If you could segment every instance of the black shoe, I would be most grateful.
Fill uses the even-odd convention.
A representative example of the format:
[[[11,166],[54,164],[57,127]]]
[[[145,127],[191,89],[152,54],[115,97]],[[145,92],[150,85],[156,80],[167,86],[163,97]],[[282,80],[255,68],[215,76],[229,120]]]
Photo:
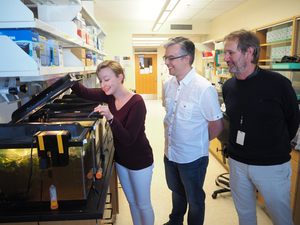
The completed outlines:
[[[162,225],[171,225],[170,221],[167,222]],[[180,223],[180,225],[183,225],[183,223]]]

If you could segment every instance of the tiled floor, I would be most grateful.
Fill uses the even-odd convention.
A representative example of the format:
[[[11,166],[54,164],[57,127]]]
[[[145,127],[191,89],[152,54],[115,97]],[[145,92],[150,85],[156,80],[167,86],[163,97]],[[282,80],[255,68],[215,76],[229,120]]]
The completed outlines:
[[[166,184],[164,172],[163,158],[164,152],[164,137],[163,120],[165,113],[160,100],[146,100],[147,113],[146,126],[146,134],[153,149],[154,159],[154,171],[153,173],[151,191],[152,203],[155,215],[155,225],[161,225],[168,221],[168,216],[171,211],[171,193]],[[220,163],[210,154],[209,164],[204,185],[204,189],[206,193],[206,206],[205,225],[238,225],[238,219],[230,192],[228,193],[219,194],[216,199],[211,198],[212,193],[218,188],[215,183],[215,178],[220,174],[226,171]],[[120,206],[119,210],[120,212],[115,218],[114,225],[133,225],[128,204],[122,189],[120,186],[119,191],[119,202]],[[271,225],[272,223],[263,206],[258,200],[257,203],[257,211],[258,225]],[[185,218],[184,225],[188,224],[187,223]]]

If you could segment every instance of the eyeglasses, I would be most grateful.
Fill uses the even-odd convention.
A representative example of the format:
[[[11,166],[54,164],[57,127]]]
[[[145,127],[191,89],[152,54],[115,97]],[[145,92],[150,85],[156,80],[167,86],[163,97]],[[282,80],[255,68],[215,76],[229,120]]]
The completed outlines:
[[[170,62],[174,60],[180,58],[188,56],[186,55],[180,55],[182,56],[174,57],[169,57],[163,56],[163,60],[166,61]]]

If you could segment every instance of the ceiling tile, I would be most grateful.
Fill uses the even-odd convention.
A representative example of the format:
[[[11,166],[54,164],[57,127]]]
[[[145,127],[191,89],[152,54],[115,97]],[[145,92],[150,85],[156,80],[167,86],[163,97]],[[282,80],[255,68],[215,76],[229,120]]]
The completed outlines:
[[[157,0],[143,0],[112,0],[114,1],[108,0],[95,0],[94,9],[95,13],[95,17],[100,20],[113,21],[129,21],[136,20],[140,21],[145,20],[155,21],[160,12],[160,7],[150,7],[150,12],[147,13],[147,3],[152,4],[156,1],[160,4],[158,5],[163,5],[165,1]]]
[[[112,10],[116,8],[120,8],[125,10],[127,9],[134,8],[136,9],[141,8],[145,8],[146,6],[146,2],[142,1],[129,1],[131,0],[125,1],[100,1],[100,3],[99,0],[95,2],[95,6],[107,9],[112,9]]]
[[[123,9],[111,9],[103,10],[100,8],[96,8],[94,11],[95,15],[94,16],[97,20],[104,21],[142,21],[143,19],[144,14],[143,11],[138,11],[134,9],[129,9],[125,10],[128,12],[125,14],[123,13]],[[121,17],[120,14],[123,14]]]
[[[166,0],[94,0],[94,17],[99,21],[153,21],[153,25],[157,18],[165,1]],[[221,15],[227,11],[246,1],[247,0],[180,0],[176,7],[166,20],[172,23],[195,23],[198,21],[209,21]],[[156,11],[152,11],[145,16],[146,9],[149,4],[153,4],[158,2],[162,5],[153,7]],[[159,34],[154,34],[150,29],[148,34],[144,34],[145,37],[151,37]],[[170,37],[171,33],[166,36]],[[161,35],[165,36],[164,34]]]
[[[218,9],[224,9],[229,10],[235,7],[241,3],[239,2],[227,2],[221,1],[223,2],[213,2],[206,6],[205,9],[215,10]]]
[[[199,12],[199,9],[195,9],[191,8],[189,9],[185,9],[177,10],[179,9],[174,10],[170,16],[168,17],[168,21],[187,21],[189,20]]]
[[[226,12],[228,10],[224,9],[220,9],[212,10],[205,9],[203,10],[193,17],[193,19],[204,20],[211,20]]]
[[[242,3],[246,1],[247,0],[214,0],[214,2],[237,2]]]
[[[201,9],[203,8],[211,2],[213,1],[211,0],[200,1],[190,0],[181,0],[176,7],[176,9],[186,8]]]

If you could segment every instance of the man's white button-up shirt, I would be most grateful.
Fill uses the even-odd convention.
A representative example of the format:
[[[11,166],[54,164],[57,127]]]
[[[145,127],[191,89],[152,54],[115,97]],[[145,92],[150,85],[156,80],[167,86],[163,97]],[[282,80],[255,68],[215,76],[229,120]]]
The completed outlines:
[[[208,156],[209,152],[209,130],[208,132],[209,121],[215,121],[223,117],[218,100],[218,95],[215,88],[203,77],[196,73],[193,68],[178,84],[176,77],[173,77],[164,84],[163,93],[163,105],[166,110],[166,115],[164,120],[165,136],[165,154],[169,160],[178,163],[188,163],[194,161],[199,158],[204,156]]]

